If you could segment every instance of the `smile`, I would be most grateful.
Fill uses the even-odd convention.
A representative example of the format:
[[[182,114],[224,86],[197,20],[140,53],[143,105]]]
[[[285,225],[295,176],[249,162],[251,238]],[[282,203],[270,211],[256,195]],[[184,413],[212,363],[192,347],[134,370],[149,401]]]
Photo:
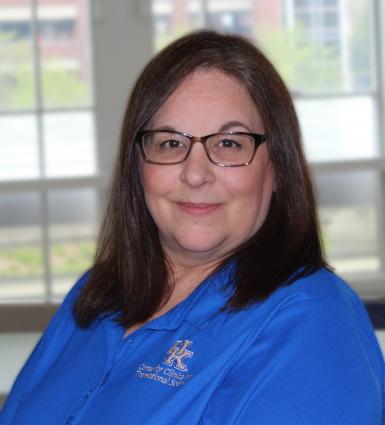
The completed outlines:
[[[190,214],[195,215],[204,215],[213,213],[217,211],[222,207],[222,203],[200,203],[180,202],[176,202],[177,206],[183,211]]]

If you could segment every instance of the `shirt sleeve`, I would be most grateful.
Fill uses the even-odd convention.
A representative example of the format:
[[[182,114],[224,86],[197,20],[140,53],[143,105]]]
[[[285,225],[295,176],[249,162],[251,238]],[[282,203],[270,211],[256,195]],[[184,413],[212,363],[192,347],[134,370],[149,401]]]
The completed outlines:
[[[265,327],[241,352],[234,367],[230,371],[212,399],[201,423],[207,425],[233,424],[252,425],[367,425],[383,425],[384,383],[384,374],[383,359],[374,335],[347,303],[340,299],[327,299],[321,298],[302,301],[283,308],[275,314]]]
[[[81,288],[88,278],[88,273],[85,273],[77,282],[65,298],[62,304],[51,320],[47,328],[34,348],[28,359],[18,375],[15,381],[7,399],[0,413],[0,425],[8,425],[13,424],[13,418],[32,382],[39,374],[39,370],[44,358],[44,354],[47,350],[47,347],[51,345],[53,340],[60,338],[64,342],[67,335],[71,330],[71,324],[73,323],[72,314],[72,310],[73,304]]]

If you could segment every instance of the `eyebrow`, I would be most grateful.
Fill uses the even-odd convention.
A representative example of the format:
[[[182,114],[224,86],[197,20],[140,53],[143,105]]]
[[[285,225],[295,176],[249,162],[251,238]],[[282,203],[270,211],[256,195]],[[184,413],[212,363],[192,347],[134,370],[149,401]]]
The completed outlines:
[[[251,132],[251,130],[246,124],[239,121],[230,121],[225,123],[220,127],[219,132],[223,131],[227,131],[231,129],[232,127],[236,127],[240,126],[245,128],[246,129],[250,132]]]
[[[239,121],[229,121],[225,123],[219,128],[218,132],[222,132],[227,131],[234,127],[240,127],[238,126],[244,127],[248,132],[252,132],[248,125]],[[165,131],[180,131],[173,127],[168,125],[163,125],[158,127],[157,126],[156,130]]]

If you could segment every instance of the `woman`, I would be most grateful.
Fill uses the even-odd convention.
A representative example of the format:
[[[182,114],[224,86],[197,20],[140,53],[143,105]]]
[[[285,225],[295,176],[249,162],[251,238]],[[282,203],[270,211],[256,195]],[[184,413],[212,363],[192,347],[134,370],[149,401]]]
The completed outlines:
[[[348,425],[383,425],[384,389],[384,361],[362,304],[352,290],[328,269],[322,254],[312,189],[301,146],[298,123],[288,91],[270,63],[252,44],[236,36],[226,36],[211,32],[199,32],[181,38],[162,51],[146,66],[132,93],[124,119],[120,150],[108,208],[101,233],[95,262],[90,272],[84,275],[70,292],[16,381],[0,419],[1,424],[115,424],[156,425],[169,424]]]

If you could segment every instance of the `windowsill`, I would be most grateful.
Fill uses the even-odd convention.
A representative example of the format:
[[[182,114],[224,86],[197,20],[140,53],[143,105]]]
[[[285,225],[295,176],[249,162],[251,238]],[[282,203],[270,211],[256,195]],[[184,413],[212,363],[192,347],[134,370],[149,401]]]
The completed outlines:
[[[4,304],[0,306],[0,333],[38,332],[43,331],[47,326],[51,318],[58,308],[59,304]]]

